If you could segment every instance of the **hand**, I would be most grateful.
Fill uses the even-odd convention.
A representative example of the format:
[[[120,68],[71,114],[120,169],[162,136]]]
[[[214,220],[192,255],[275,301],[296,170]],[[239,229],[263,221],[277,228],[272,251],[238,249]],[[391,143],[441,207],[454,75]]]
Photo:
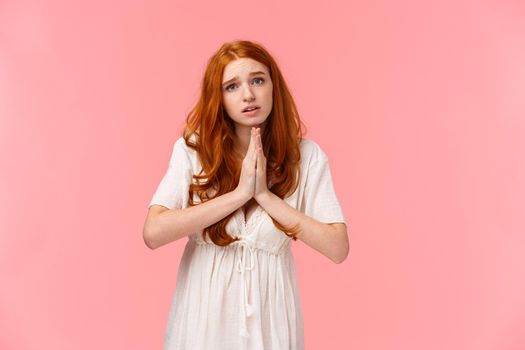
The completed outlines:
[[[256,168],[257,161],[256,140],[254,131],[256,129],[252,127],[251,131],[250,142],[245,156],[242,162],[239,182],[236,191],[242,193],[244,197],[248,200],[252,198],[255,194]]]
[[[267,184],[266,173],[266,158],[264,155],[263,147],[260,132],[260,128],[257,128],[255,134],[255,146],[257,155],[256,160],[256,169],[255,190],[254,197],[258,203],[260,198],[268,193],[269,191]]]

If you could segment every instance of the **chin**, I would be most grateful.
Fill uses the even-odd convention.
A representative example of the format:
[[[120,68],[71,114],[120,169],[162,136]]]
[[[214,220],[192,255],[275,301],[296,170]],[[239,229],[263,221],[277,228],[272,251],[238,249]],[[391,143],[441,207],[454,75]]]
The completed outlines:
[[[239,125],[247,127],[258,127],[265,123],[268,118],[268,116],[255,116],[251,117],[245,116],[241,114],[234,122]]]

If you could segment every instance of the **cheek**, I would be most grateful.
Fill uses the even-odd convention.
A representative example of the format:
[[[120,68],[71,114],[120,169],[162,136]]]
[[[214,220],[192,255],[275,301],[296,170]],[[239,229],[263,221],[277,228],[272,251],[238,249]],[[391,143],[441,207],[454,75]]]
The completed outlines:
[[[238,105],[236,101],[231,94],[227,97],[223,97],[223,106],[224,110],[229,117],[230,118],[234,120],[237,120],[237,115]]]
[[[270,83],[267,87],[266,91],[265,92],[268,100],[269,98],[270,102],[272,100],[273,92],[273,85],[271,84]]]
[[[223,105],[226,110],[229,111],[232,109],[232,103],[231,98],[223,96]]]
[[[273,94],[272,96],[273,91],[270,89],[266,92],[265,97],[266,97],[265,99],[270,107],[273,103]]]

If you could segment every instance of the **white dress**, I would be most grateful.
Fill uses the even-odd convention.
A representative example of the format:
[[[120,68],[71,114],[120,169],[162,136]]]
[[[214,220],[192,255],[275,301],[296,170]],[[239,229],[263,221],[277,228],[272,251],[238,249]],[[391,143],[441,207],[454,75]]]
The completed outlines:
[[[247,349],[304,350],[303,317],[293,255],[290,248],[293,240],[274,226],[269,215],[258,205],[246,224],[242,208],[237,209],[226,227],[228,234],[242,238],[226,247],[217,246],[207,237],[203,242],[201,230],[189,235],[179,266],[175,291],[168,317],[164,340],[164,350],[194,350],[209,349],[226,350]],[[327,156],[316,142],[304,138],[300,144],[302,173],[299,185],[294,194],[284,199],[288,204],[316,220],[327,223],[346,222],[345,218],[334,189]],[[161,205],[170,209],[188,207],[188,188],[193,174],[198,174],[201,168],[197,153],[186,145],[181,136],[174,144],[168,168],[149,205]],[[194,194],[195,203],[200,203],[198,196]]]

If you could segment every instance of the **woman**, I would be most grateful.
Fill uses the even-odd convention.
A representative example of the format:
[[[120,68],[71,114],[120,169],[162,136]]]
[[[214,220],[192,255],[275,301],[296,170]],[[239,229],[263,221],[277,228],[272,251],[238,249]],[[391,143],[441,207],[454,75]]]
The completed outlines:
[[[261,45],[250,41],[235,41],[223,45],[211,58],[205,71],[200,98],[188,117],[183,134],[174,144],[168,169],[151,200],[143,232],[146,245],[153,249],[188,236],[177,274],[176,288],[165,332],[164,349],[304,349],[302,312],[291,245],[292,240],[300,240],[338,264],[345,259],[349,248],[345,219],[334,190],[327,156],[317,143],[302,137],[301,123],[295,104],[275,61]]]

